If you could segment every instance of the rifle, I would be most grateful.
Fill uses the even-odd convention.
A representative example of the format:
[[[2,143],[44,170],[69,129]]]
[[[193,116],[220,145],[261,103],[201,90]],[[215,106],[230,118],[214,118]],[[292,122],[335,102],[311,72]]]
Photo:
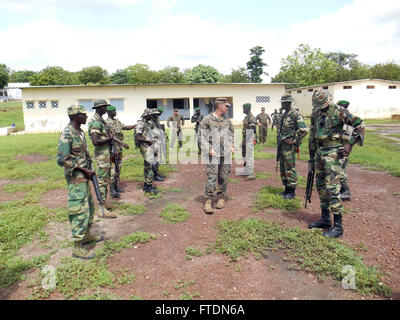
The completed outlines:
[[[280,123],[280,127],[278,128],[277,126],[277,133],[278,131],[277,138],[277,147],[276,164],[276,172],[278,172],[278,168],[280,159],[281,151],[281,134],[283,121],[285,117],[286,114],[287,116],[287,112],[285,112],[282,116]]]
[[[103,201],[101,195],[100,189],[97,176],[94,169],[92,159],[91,159],[88,154],[88,161],[89,171],[90,169],[93,173],[92,177],[91,181],[92,180],[95,193],[97,199],[101,209],[102,210],[103,218],[105,217],[104,210],[104,206]]]
[[[115,142],[115,141],[113,138],[110,143],[111,158],[111,162],[114,162],[115,166],[115,170],[117,174],[118,178],[117,184],[119,182],[120,176],[119,178],[120,172],[120,156],[116,149]]]
[[[309,161],[308,162],[308,168],[307,181],[305,199],[305,208],[307,208],[307,204],[308,202],[311,203],[311,199],[313,188],[315,172],[315,167],[314,156],[311,156]]]

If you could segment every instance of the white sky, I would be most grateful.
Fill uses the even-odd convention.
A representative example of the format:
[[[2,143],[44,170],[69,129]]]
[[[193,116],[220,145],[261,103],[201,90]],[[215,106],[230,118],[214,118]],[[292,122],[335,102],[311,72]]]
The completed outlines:
[[[254,0],[226,2],[203,0],[201,6],[192,1],[164,0],[80,0],[59,1],[55,0],[0,0],[0,62],[16,70],[28,69],[39,70],[49,65],[58,65],[73,72],[87,66],[100,65],[110,72],[138,63],[148,64],[152,69],[159,69],[169,65],[177,66],[182,69],[201,64],[212,65],[224,73],[229,73],[231,69],[246,65],[251,47],[259,44],[265,48],[264,60],[269,66],[267,70],[271,77],[279,72],[280,60],[290,54],[301,43],[306,43],[313,47],[320,47],[324,52],[335,51],[358,54],[361,62],[370,64],[392,61],[400,63],[400,1],[386,0],[366,0],[344,1],[333,9],[316,1],[303,1],[303,7],[296,7],[297,13],[290,10],[292,2],[274,3]],[[249,12],[259,10],[263,11],[252,17]],[[232,5],[227,9],[223,3]],[[212,6],[208,11],[206,5]]]

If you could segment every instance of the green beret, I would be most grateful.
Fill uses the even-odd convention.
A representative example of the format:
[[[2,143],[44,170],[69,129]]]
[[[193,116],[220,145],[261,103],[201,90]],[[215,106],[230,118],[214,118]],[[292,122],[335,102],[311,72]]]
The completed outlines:
[[[246,103],[242,105],[244,106],[243,107],[247,108],[251,107],[251,104],[250,103]]]
[[[340,106],[347,107],[350,103],[348,101],[344,100],[340,100],[337,104]]]
[[[158,108],[157,108],[160,113],[163,113],[163,109],[162,106],[158,106]]]
[[[116,111],[116,107],[115,107],[111,105],[107,106],[106,110],[109,111]]]
[[[200,111],[200,107],[197,107],[193,110],[197,111]]]

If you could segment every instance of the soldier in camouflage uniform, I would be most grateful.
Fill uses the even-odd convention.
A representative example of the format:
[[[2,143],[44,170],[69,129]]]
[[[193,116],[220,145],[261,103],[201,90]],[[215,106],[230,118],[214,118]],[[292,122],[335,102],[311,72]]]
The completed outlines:
[[[183,116],[178,113],[178,109],[174,109],[174,113],[168,118],[167,123],[168,128],[170,128],[171,127],[171,123],[172,121],[172,130],[171,134],[172,136],[170,146],[170,148],[173,148],[177,135],[178,137],[178,145],[180,149],[182,146],[182,126],[183,128],[185,122]]]
[[[158,190],[153,185],[153,176],[152,165],[157,162],[156,158],[154,157],[155,151],[152,145],[154,142],[154,137],[155,133],[156,125],[152,119],[152,111],[149,109],[145,109],[145,110],[141,117],[137,123],[135,138],[137,141],[139,146],[140,152],[144,160],[144,182],[143,191],[146,193],[158,194]]]
[[[204,117],[201,113],[200,108],[201,107],[196,107],[198,108],[195,108],[196,113],[192,116],[191,121],[191,123],[195,123],[195,129],[194,127],[195,133],[195,140],[197,141],[198,147],[198,153],[200,156],[201,152],[201,141],[200,124]]]
[[[308,129],[300,113],[293,108],[291,106],[293,99],[289,93],[282,96],[281,101],[282,107],[284,111],[280,121],[278,133],[278,146],[280,146],[280,155],[279,159],[281,180],[286,190],[280,195],[285,199],[295,199],[295,190],[297,185],[296,156],[297,148],[301,145],[302,139],[308,134]]]
[[[90,120],[88,126],[88,132],[91,138],[94,148],[95,159],[97,167],[97,173],[102,200],[106,209],[104,212],[104,218],[116,218],[116,214],[107,210],[115,208],[108,200],[108,186],[110,182],[111,166],[110,142],[114,137],[114,133],[108,131],[107,125],[102,116],[106,113],[106,109],[109,105],[105,99],[99,99],[94,101],[93,109],[95,109],[95,114]],[[98,216],[103,218],[103,214],[98,210]]]
[[[321,219],[309,225],[309,228],[331,228],[331,224],[330,212],[334,217],[334,224],[333,228],[323,234],[324,236],[336,238],[343,234],[342,221],[343,207],[340,196],[340,180],[344,175],[343,168],[343,164],[350,153],[354,144],[363,145],[364,139],[364,123],[360,118],[349,113],[347,109],[342,108],[331,102],[333,100],[328,91],[321,89],[317,89],[312,96],[313,110],[311,117],[311,129],[309,141],[309,146],[310,158],[315,160],[316,178],[316,184],[320,199],[320,204],[322,211],[322,215]]]
[[[242,145],[241,143],[242,151],[242,156],[244,163],[244,171],[243,175],[247,175],[246,181],[254,180],[256,178],[254,172],[254,145],[255,133],[257,125],[257,120],[251,112],[251,103],[247,103],[243,105],[243,113],[246,115],[243,121],[242,136]]]
[[[226,98],[217,98],[215,101],[215,111],[209,115],[205,116],[201,123],[202,154],[206,156],[208,161],[206,167],[207,179],[205,191],[205,196],[206,200],[203,209],[206,214],[211,214],[215,212],[212,206],[212,198],[217,192],[218,200],[215,209],[222,209],[225,205],[225,197],[227,189],[227,185],[231,168],[231,155],[235,150],[233,143],[234,135],[234,129],[230,120],[224,117],[228,110],[229,105]]]
[[[157,139],[157,146],[154,156],[157,162],[154,164],[152,164],[153,178],[154,181],[161,181],[159,182],[165,181],[165,176],[159,172],[159,167],[162,157],[162,156],[166,157],[166,147],[167,137],[165,133],[165,128],[164,124],[161,124],[159,118],[163,112],[163,108],[160,106],[155,109],[150,109],[151,115],[156,127]]]
[[[95,257],[83,245],[94,241],[98,242],[104,239],[100,236],[94,236],[90,234],[90,228],[93,222],[93,217],[95,210],[95,206],[89,185],[89,180],[92,179],[93,172],[89,169],[89,165],[88,161],[90,157],[86,140],[85,134],[81,128],[81,125],[85,124],[87,120],[87,112],[83,106],[71,105],[67,111],[70,122],[60,135],[58,145],[57,164],[64,168],[64,172],[67,184],[68,194],[68,215],[71,226],[71,231],[74,244],[73,253],[74,257],[85,259],[89,259]]]
[[[266,113],[265,112],[265,107],[262,107],[261,109],[261,113],[257,115],[256,120],[258,121],[259,125],[259,139],[260,143],[265,144],[266,142],[267,137],[268,133],[268,123],[271,124],[271,120],[270,116]]]
[[[345,159],[343,163],[343,170],[344,176],[340,179],[341,185],[340,193],[340,197],[342,201],[350,201],[352,196],[348,184],[347,167],[349,160],[350,155],[344,158]],[[348,101],[344,100],[339,100],[338,105],[346,109],[347,109],[350,103]]]
[[[123,143],[124,137],[122,130],[130,130],[134,129],[137,125],[126,125],[122,124],[120,120],[116,118],[116,108],[113,106],[107,106],[106,111],[107,109],[108,118],[106,119],[106,123],[109,131],[115,134],[114,139],[114,147],[119,159],[119,163],[116,164],[114,159],[111,164],[111,170],[110,193],[112,197],[118,197],[117,194],[125,191],[119,187],[120,175],[122,167],[123,152],[122,148],[129,149],[129,145],[124,142]],[[118,165],[119,170],[115,167]]]
[[[274,109],[274,111],[271,115],[272,121],[271,131],[273,131],[274,126],[277,127],[278,119],[278,114],[277,109]]]

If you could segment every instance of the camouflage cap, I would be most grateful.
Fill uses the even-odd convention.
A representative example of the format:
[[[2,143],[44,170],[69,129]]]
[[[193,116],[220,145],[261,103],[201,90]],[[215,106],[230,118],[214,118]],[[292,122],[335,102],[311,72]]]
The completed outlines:
[[[291,95],[290,93],[285,93],[281,98],[280,102],[282,103],[283,102],[293,102],[294,100]]]
[[[108,106],[111,104],[107,103],[107,101],[103,99],[96,99],[95,101],[94,99],[94,104],[92,108],[93,109],[103,106]]]
[[[314,108],[318,109],[322,109],[329,105],[333,100],[329,92],[321,88],[318,88],[318,89],[314,91],[312,98],[312,104]]]
[[[150,114],[153,115],[157,115],[157,116],[161,115],[162,111],[161,113],[158,108],[152,108],[154,109],[149,109]]]
[[[152,114],[152,113],[151,109],[146,108],[141,116],[143,118],[149,116],[153,115]]]
[[[111,105],[107,106],[106,110],[109,111],[116,111],[116,107],[115,107]]]
[[[87,112],[84,106],[80,105],[75,105],[73,104],[68,107],[67,112],[68,115],[83,114],[87,114]]]

